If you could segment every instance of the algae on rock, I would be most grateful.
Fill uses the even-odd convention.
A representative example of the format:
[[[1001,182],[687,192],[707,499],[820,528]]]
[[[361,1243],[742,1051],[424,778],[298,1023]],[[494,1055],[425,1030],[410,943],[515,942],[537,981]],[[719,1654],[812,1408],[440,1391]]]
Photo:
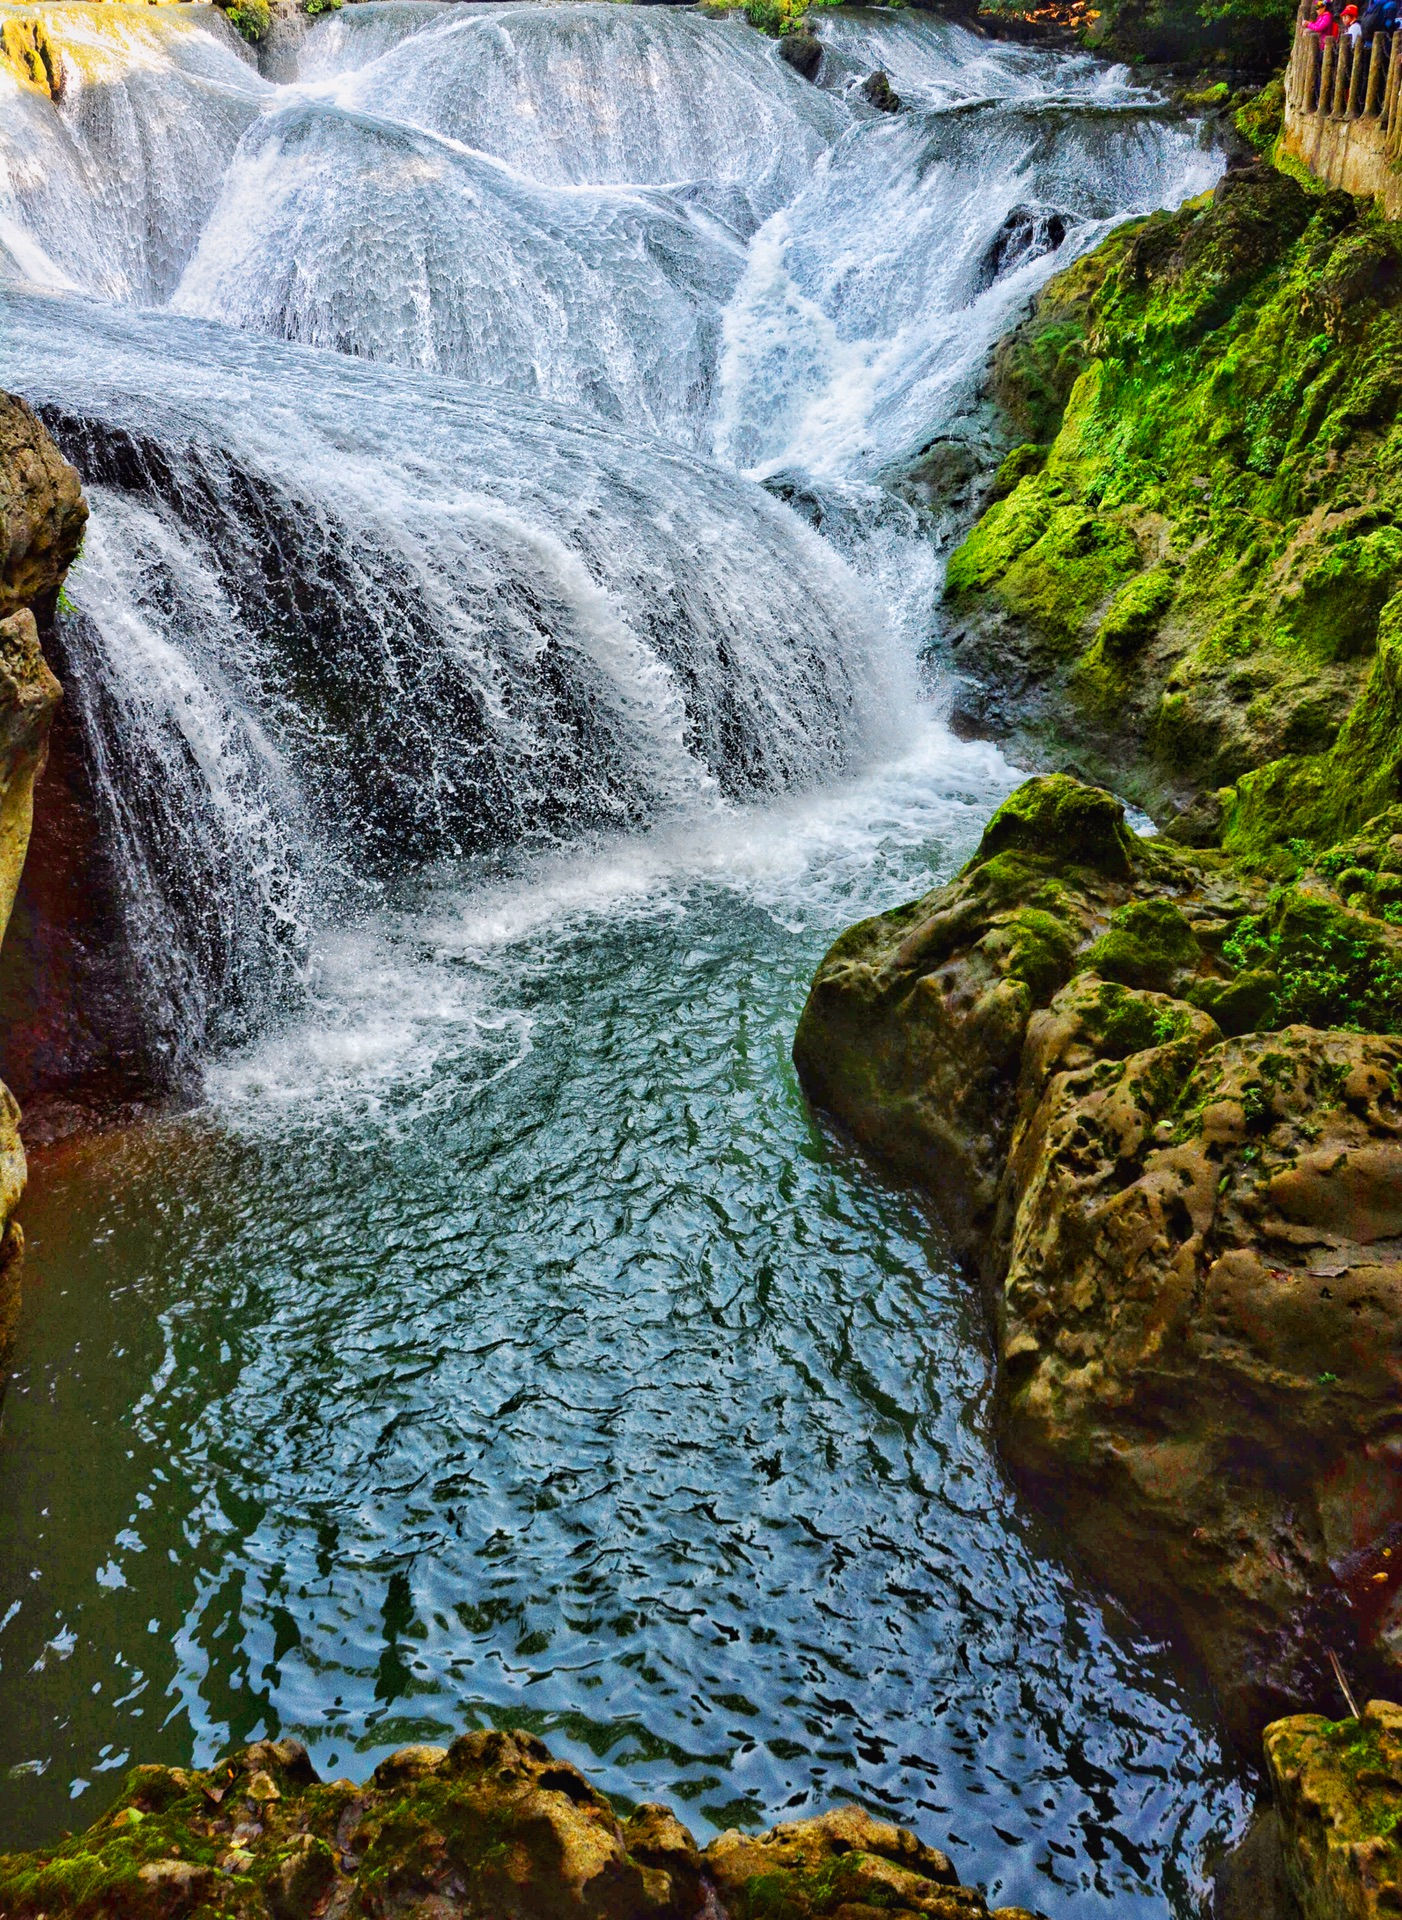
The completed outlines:
[[[1352,1614],[1339,1568],[1376,1555],[1402,1516],[1402,1422],[1395,1391],[1402,1360],[1402,1020],[1402,931],[1388,917],[1391,882],[1366,867],[1402,849],[1402,811],[1288,880],[1249,870],[1227,856],[1135,836],[1111,795],[1057,775],[1028,782],[992,818],[976,855],[952,884],[845,933],[817,973],[794,1040],[805,1088],[935,1199],[963,1258],[982,1273],[997,1328],[1000,1433],[1010,1461],[1057,1513],[1095,1572],[1142,1615],[1187,1643],[1203,1662],[1239,1739],[1251,1745],[1263,1720],[1321,1689],[1319,1625],[1384,1674],[1402,1664],[1402,1559],[1380,1558],[1370,1620]]]
[[[1402,1706],[1373,1699],[1359,1718],[1333,1722],[1311,1715],[1294,1716],[1267,1727],[1264,1741],[1286,1880],[1303,1920],[1378,1920],[1402,1912]]]
[[[728,1913],[735,1920],[810,1920],[877,1911],[902,1920],[1035,1920],[1015,1908],[991,1913],[981,1894],[960,1885],[948,1858],[909,1832],[852,1806],[751,1837],[728,1831],[703,1851],[666,1807],[644,1804],[623,1821],[586,1778],[527,1732],[484,1731],[465,1734],[448,1747],[412,1746],[382,1761],[369,1783],[320,1782],[303,1747],[293,1740],[261,1741],[204,1772],[148,1765],[134,1768],[115,1806],[84,1833],[36,1853],[0,1855],[0,1911],[12,1920],[102,1920],[119,1913],[159,1920],[303,1920],[331,1912],[343,1920],[459,1915],[466,1920],[695,1920]]]
[[[1155,809],[1235,784],[1223,809],[1226,846],[1261,850],[1288,836],[1327,845],[1402,798],[1402,732],[1396,652],[1402,609],[1402,425],[1402,252],[1396,232],[1346,195],[1312,193],[1266,164],[1232,167],[1210,196],[1122,229],[1045,289],[1032,316],[995,355],[994,393],[1007,417],[1045,456],[1029,456],[950,560],[948,594],[955,657],[974,682],[968,717],[1060,748]]]

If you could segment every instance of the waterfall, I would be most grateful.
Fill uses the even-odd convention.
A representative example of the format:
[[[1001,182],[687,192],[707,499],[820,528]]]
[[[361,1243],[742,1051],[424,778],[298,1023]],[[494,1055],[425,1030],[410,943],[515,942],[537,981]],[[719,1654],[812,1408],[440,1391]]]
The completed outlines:
[[[316,926],[369,909],[389,885],[493,846],[556,843],[602,827],[636,830],[825,780],[870,761],[912,724],[914,652],[928,639],[940,565],[932,526],[882,482],[936,434],[966,429],[989,345],[1044,277],[1117,221],[1209,185],[1219,161],[1125,78],[1088,61],[992,45],[929,16],[868,13],[827,19],[820,85],[801,80],[743,21],[613,5],[384,0],[330,14],[256,64],[211,8],[56,5],[44,15],[66,79],[54,102],[0,74],[1,379],[38,405],[89,486],[93,533],[70,587],[86,618],[68,634],[68,674],[108,835],[128,879],[127,925],[185,1063],[246,1035],[304,985]],[[906,110],[879,115],[856,92],[874,65],[889,72]]]
[[[146,912],[164,899],[162,953],[182,952],[188,1044],[242,1032],[261,955],[295,970],[308,915],[391,874],[529,836],[557,837],[598,823],[637,826],[678,809],[810,781],[848,761],[880,728],[878,622],[842,563],[767,493],[679,450],[606,432],[559,408],[318,355],[205,325],[24,292],[1,295],[9,369],[87,477],[94,529],[73,591],[101,612],[102,658],[81,661],[77,697],[107,759],[100,783]]]

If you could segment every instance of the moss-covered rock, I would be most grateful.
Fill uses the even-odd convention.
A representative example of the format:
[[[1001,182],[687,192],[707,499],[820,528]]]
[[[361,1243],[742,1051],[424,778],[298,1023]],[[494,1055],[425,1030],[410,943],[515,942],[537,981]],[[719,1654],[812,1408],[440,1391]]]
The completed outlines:
[[[1265,163],[1232,168],[1209,197],[1122,230],[1047,288],[1032,316],[995,355],[993,390],[1012,428],[1050,451],[1001,491],[950,561],[948,596],[956,658],[978,688],[1021,687],[1015,734],[1058,745],[1157,811],[1229,784],[1240,789],[1223,822],[1227,846],[1260,851],[1293,836],[1325,846],[1401,796],[1402,722],[1396,700],[1396,629],[1402,614],[1402,427],[1402,249],[1396,232],[1346,195],[1313,193]],[[1265,141],[1274,111],[1266,100],[1252,125]]]
[[[1321,1686],[1319,1623],[1384,1673],[1402,1661],[1402,1626],[1350,1614],[1336,1568],[1402,1526],[1402,1483],[1391,1450],[1402,1325],[1402,928],[1402,810],[1311,862],[1302,848],[1265,869],[1133,834],[1111,795],[1061,776],[1027,782],[992,818],[974,858],[952,884],[844,934],[817,974],[795,1038],[795,1060],[811,1094],[930,1193],[986,1287],[1000,1348],[1000,1428],[1007,1456],[1065,1523],[1092,1567],[1144,1617],[1181,1637],[1201,1658],[1242,1741],[1252,1745],[1263,1719]]]
[[[624,1823],[581,1773],[528,1733],[485,1731],[464,1735],[447,1748],[412,1746],[382,1762],[370,1783],[321,1782],[297,1741],[261,1741],[204,1772],[146,1765],[133,1770],[115,1806],[88,1830],[49,1850],[0,1856],[0,1912],[9,1920],[135,1920],[385,1920],[688,1920],[722,1910],[734,1920],[797,1920],[880,1911],[896,1920],[991,1920],[983,1896],[960,1885],[947,1858],[905,1830],[848,1807],[751,1838],[730,1831],[702,1853],[677,1817],[659,1805],[642,1805]]]
[[[1381,1920],[1402,1910],[1402,1708],[1384,1700],[1370,1701],[1360,1717],[1334,1722],[1315,1716],[1295,1716],[1267,1727],[1264,1742],[1286,1879],[1303,1920]]]

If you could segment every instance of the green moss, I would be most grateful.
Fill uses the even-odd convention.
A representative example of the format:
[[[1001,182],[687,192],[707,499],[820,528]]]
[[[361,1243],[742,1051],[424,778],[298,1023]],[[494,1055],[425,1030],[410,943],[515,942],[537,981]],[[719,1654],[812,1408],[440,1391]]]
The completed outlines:
[[[1117,657],[1136,651],[1152,636],[1174,599],[1176,587],[1174,575],[1168,568],[1160,566],[1133,577],[1115,595],[1101,622],[1096,638],[1102,649]]]
[[[1243,921],[1224,946],[1226,960],[1243,968],[1270,971],[1277,980],[1272,1025],[1302,1024],[1387,1033],[1402,1028],[1402,943],[1382,924],[1294,884],[1278,888],[1268,913]]]
[[[268,0],[240,0],[240,4],[226,9],[228,19],[245,40],[255,44],[265,38],[271,23],[271,14]]]
[[[1117,983],[1106,981],[1089,1016],[1089,1024],[1101,1051],[1110,1059],[1124,1059],[1161,1043],[1159,1012],[1155,1005]]]
[[[1223,845],[1235,852],[1260,857],[1292,838],[1314,847],[1329,845],[1402,798],[1402,594],[1388,602],[1378,620],[1376,650],[1366,682],[1333,747],[1326,754],[1274,761],[1240,779],[1224,824]]]
[[[1045,464],[1048,448],[1037,443],[1027,442],[1012,449],[1000,464],[993,482],[992,497],[996,500],[1004,498],[1014,490],[1023,478],[1040,470]]]
[[[1319,845],[1396,795],[1399,729],[1391,657],[1380,675],[1402,574],[1402,234],[1342,194],[1309,195],[1278,170],[1251,166],[1229,173],[1211,196],[1123,231],[1047,289],[1032,320],[1000,348],[994,385],[1006,414],[1039,445],[1052,438],[1045,461],[1020,448],[999,476],[996,499],[951,558],[947,589],[965,621],[984,603],[1034,636],[1066,707],[1103,733],[1113,719],[1119,749],[1212,790],[1284,761],[1235,812],[1238,837],[1278,841],[1282,819],[1299,799],[1310,817],[1303,836]],[[1263,140],[1274,97],[1264,92],[1240,111],[1257,115]]]
[[[1236,129],[1259,154],[1268,155],[1272,152],[1283,128],[1284,104],[1284,78],[1279,73],[1257,92],[1234,109],[1233,120]]]
[[[863,1872],[868,1857],[854,1850],[810,1868],[789,1867],[753,1876],[743,1885],[737,1920],[819,1920],[843,1907],[856,1912],[896,1910],[905,1904],[898,1890]]]
[[[1166,991],[1177,974],[1195,965],[1200,956],[1196,937],[1180,910],[1166,900],[1133,901],[1118,909],[1112,916],[1110,927],[1085,956],[1085,965],[1105,978],[1130,987]]]
[[[1266,968],[1248,967],[1229,981],[1211,977],[1193,983],[1186,992],[1186,999],[1213,1018],[1226,1034],[1235,1036],[1274,1025],[1280,985],[1278,975]]]
[[[1179,104],[1191,111],[1198,111],[1226,106],[1231,96],[1231,90],[1227,83],[1220,80],[1202,88],[1186,90],[1177,96]]]
[[[996,856],[1014,854],[1072,868],[1086,868],[1109,875],[1128,876],[1132,838],[1124,820],[1123,806],[1110,794],[1062,774],[1029,779],[1002,804],[986,826],[978,850],[965,872],[988,866]]]
[[[1282,607],[1283,629],[1323,659],[1359,657],[1375,651],[1380,616],[1402,580],[1402,532],[1388,525],[1360,537],[1338,537],[1322,548]]]

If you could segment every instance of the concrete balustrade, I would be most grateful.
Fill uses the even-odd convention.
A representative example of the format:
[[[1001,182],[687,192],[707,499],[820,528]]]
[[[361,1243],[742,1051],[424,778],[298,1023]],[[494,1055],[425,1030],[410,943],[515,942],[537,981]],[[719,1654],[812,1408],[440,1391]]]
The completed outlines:
[[[1389,219],[1402,217],[1402,31],[1374,34],[1369,44],[1345,38],[1323,40],[1303,29],[1314,10],[1302,8],[1285,81],[1284,149],[1329,184],[1354,193],[1379,198]]]

